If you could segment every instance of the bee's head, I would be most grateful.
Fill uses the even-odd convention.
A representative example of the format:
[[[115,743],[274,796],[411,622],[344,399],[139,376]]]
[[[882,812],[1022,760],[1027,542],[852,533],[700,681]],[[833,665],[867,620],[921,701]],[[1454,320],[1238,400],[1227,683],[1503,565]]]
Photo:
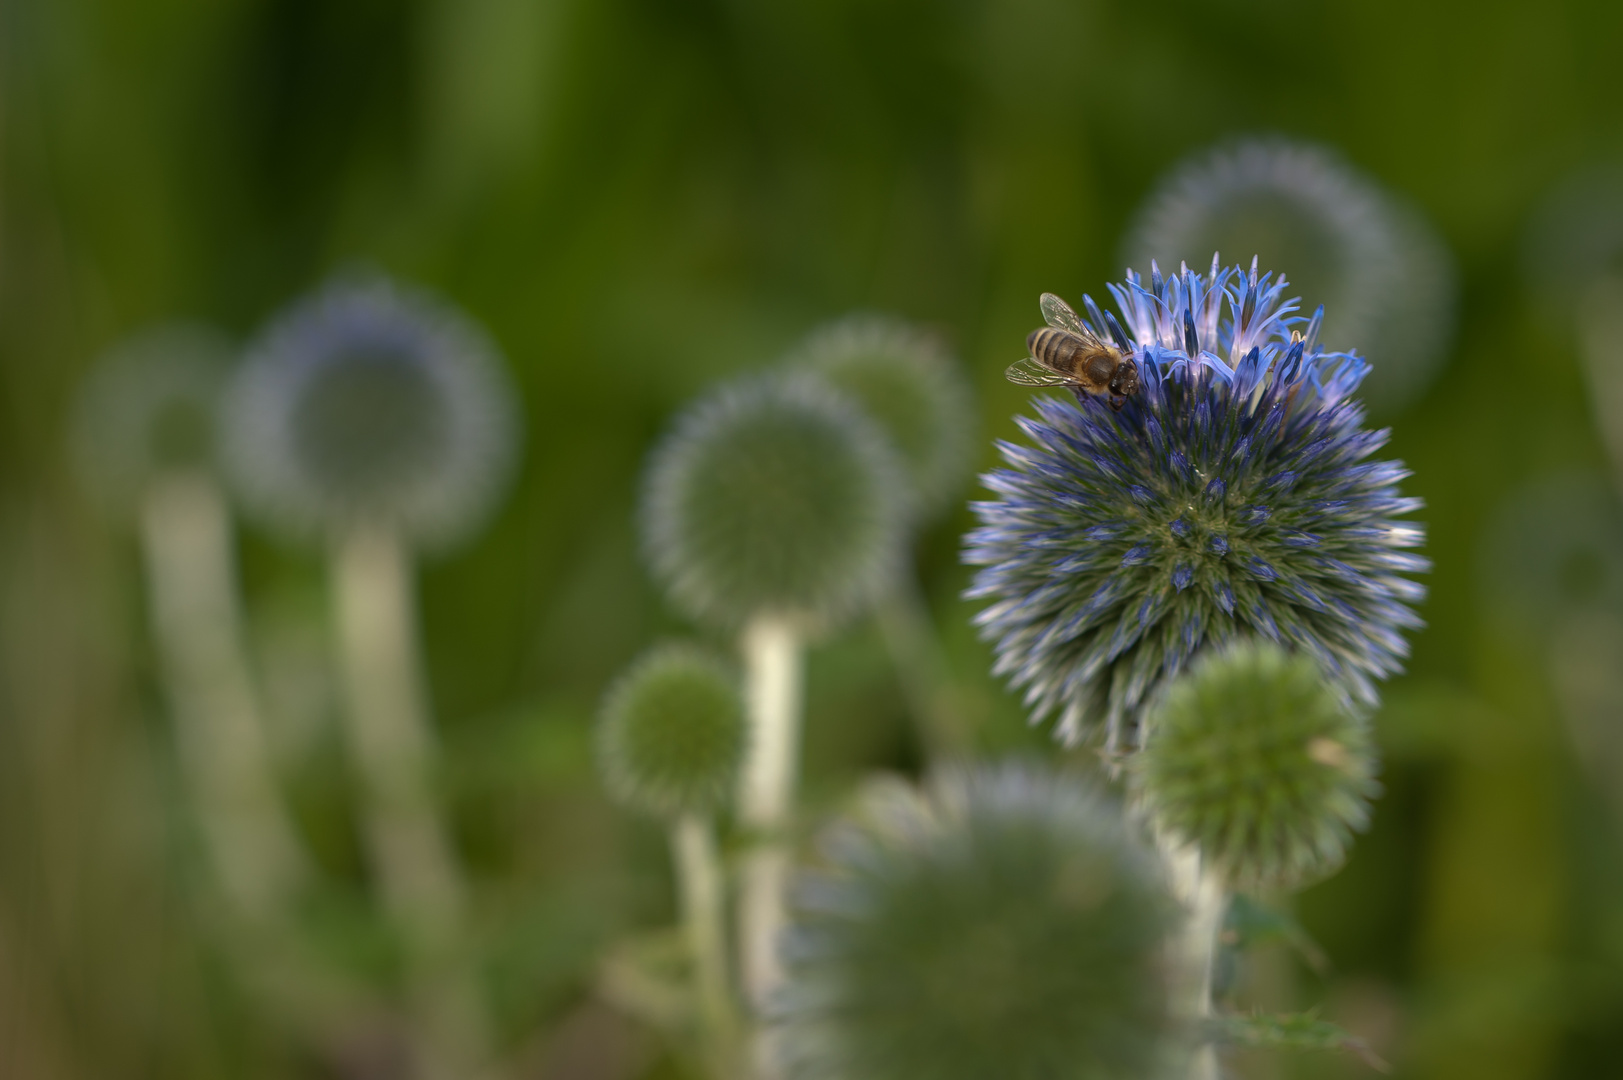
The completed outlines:
[[[1125,397],[1137,392],[1139,388],[1139,378],[1138,371],[1135,361],[1129,358],[1123,360],[1117,367],[1110,380],[1109,388],[1113,396]]]

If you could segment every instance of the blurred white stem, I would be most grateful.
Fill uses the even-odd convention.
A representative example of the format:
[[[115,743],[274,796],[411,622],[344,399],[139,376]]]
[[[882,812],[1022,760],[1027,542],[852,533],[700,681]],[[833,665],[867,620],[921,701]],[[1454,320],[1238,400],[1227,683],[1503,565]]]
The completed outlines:
[[[1608,276],[1595,281],[1584,296],[1580,316],[1580,337],[1581,351],[1597,425],[1609,453],[1613,469],[1614,482],[1623,488],[1623,278]]]
[[[881,632],[891,655],[919,737],[930,759],[937,763],[965,757],[969,749],[969,729],[957,705],[949,669],[927,607],[910,570],[902,574],[878,603],[876,612]]]
[[[1169,869],[1170,883],[1175,897],[1185,908],[1186,920],[1177,942],[1176,964],[1184,984],[1178,1003],[1179,1011],[1186,1020],[1199,1025],[1212,1016],[1212,983],[1217,947],[1226,905],[1226,894],[1215,876],[1204,871],[1199,850],[1194,845],[1174,846],[1165,836],[1158,836],[1158,842]],[[1191,1063],[1190,1080],[1219,1080],[1220,1073],[1215,1045],[1203,1041],[1198,1045]]]
[[[151,594],[151,615],[167,694],[173,713],[180,761],[215,875],[238,916],[258,926],[274,921],[312,871],[281,799],[244,647],[229,515],[215,483],[202,474],[177,474],[156,482],[143,502],[141,517],[143,552]]]
[[[740,822],[754,835],[754,845],[743,865],[739,907],[740,957],[743,982],[751,1003],[759,1013],[781,977],[776,943],[785,922],[785,893],[790,862],[788,836],[798,767],[802,681],[801,635],[786,621],[764,618],[753,621],[742,634],[750,740],[738,801]]]
[[[419,1007],[427,1012],[426,1076],[460,1080],[472,1064],[488,1060],[488,1036],[476,986],[460,963],[465,903],[465,885],[439,814],[434,791],[435,741],[420,664],[409,557],[395,533],[381,528],[355,528],[340,539],[333,553],[334,583],[349,736],[362,789],[361,814],[365,842],[388,912],[405,935]]]
[[[729,1077],[733,1034],[733,1006],[728,982],[724,919],[724,898],[721,866],[710,823],[704,818],[686,813],[673,825],[671,840],[681,900],[681,910],[690,949],[700,1014],[701,1038],[718,1079]]]

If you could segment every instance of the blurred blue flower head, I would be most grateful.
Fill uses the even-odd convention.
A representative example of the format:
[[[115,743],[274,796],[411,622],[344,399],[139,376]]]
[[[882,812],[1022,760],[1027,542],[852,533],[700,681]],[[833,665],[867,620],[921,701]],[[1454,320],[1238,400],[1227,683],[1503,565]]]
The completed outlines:
[[[267,523],[293,533],[333,532],[364,524],[397,528],[418,544],[438,547],[466,536],[485,520],[505,488],[514,460],[520,425],[514,397],[495,347],[476,324],[437,298],[381,278],[339,278],[280,314],[251,348],[227,397],[225,450],[245,503]]]
[[[1217,266],[1209,274],[1129,275],[1125,284],[1110,287],[1124,317],[1121,323],[1084,297],[1088,328],[1134,357],[1141,386],[1118,414],[1102,399],[1079,394],[1076,401],[1036,399],[1037,416],[1017,420],[1033,445],[998,444],[1007,465],[982,477],[997,498],[972,506],[982,524],[966,537],[965,561],[981,566],[967,595],[990,601],[976,621],[997,652],[996,671],[1024,690],[1035,722],[1058,712],[1058,735],[1070,743],[1102,730],[1107,753],[1128,753],[1143,742],[1138,717],[1155,692],[1203,649],[1239,636],[1261,636],[1310,653],[1359,701],[1374,701],[1373,681],[1396,671],[1408,650],[1402,632],[1421,623],[1409,605],[1423,597],[1422,587],[1400,575],[1427,569],[1427,560],[1406,550],[1422,543],[1422,527],[1397,519],[1422,505],[1396,490],[1407,471],[1399,462],[1369,460],[1389,434],[1363,428],[1364,409],[1352,396],[1369,367],[1355,354],[1324,351],[1317,342],[1323,309],[1309,320],[1296,315],[1283,278]],[[1064,328],[1064,306],[1044,301],[1051,324]]]

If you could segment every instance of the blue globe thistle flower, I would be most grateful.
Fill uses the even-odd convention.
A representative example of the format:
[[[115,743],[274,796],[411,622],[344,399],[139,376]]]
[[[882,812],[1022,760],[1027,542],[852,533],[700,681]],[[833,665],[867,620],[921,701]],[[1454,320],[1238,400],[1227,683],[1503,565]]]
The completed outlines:
[[[786,979],[772,1009],[774,1049],[791,1080],[927,1077],[942,1080],[1001,1077],[1017,1080],[1121,1080],[1157,1075],[1175,1054],[1166,941],[1178,918],[1155,859],[1135,842],[1117,810],[1079,780],[1021,765],[945,773],[923,793],[898,783],[872,792],[866,813],[835,827],[824,845],[824,866],[799,881],[792,924],[783,941]]]
[[[250,349],[227,398],[226,456],[247,506],[270,525],[295,534],[333,533],[362,524],[396,529],[420,546],[442,546],[470,533],[492,509],[512,469],[519,427],[513,396],[494,346],[478,327],[437,299],[382,279],[337,279],[280,315]]]
[[[1327,148],[1278,138],[1240,140],[1194,155],[1176,167],[1144,202],[1124,244],[1125,265],[1142,266],[1155,259],[1166,267],[1218,251],[1239,258],[1254,257],[1290,276],[1302,297],[1327,308],[1322,338],[1336,348],[1356,346],[1377,363],[1361,395],[1373,409],[1390,413],[1415,398],[1429,384],[1453,337],[1456,284],[1452,256],[1425,216]]]
[[[1219,267],[1214,258],[1210,275],[1153,273],[1148,283],[1129,271],[1125,286],[1111,285],[1123,322],[1084,297],[1088,328],[1134,358],[1141,388],[1115,413],[1102,398],[1036,399],[1037,416],[1017,420],[1033,445],[998,444],[1008,466],[982,477],[998,498],[972,505],[983,525],[966,536],[965,561],[982,566],[966,596],[991,601],[976,621],[997,652],[996,671],[1024,690],[1035,722],[1058,711],[1058,736],[1071,742],[1102,726],[1107,753],[1126,753],[1142,743],[1137,717],[1153,693],[1203,649],[1241,635],[1262,636],[1310,653],[1357,701],[1374,701],[1373,681],[1396,671],[1408,650],[1402,632],[1421,623],[1410,607],[1424,590],[1400,574],[1427,569],[1427,560],[1405,550],[1422,542],[1422,528],[1396,519],[1422,505],[1396,490],[1407,470],[1398,462],[1368,460],[1389,436],[1363,427],[1364,408],[1351,397],[1368,368],[1360,357],[1319,347],[1322,310],[1309,321],[1296,317],[1283,280]],[[1044,296],[1045,315],[1060,329],[1078,318],[1056,298]]]

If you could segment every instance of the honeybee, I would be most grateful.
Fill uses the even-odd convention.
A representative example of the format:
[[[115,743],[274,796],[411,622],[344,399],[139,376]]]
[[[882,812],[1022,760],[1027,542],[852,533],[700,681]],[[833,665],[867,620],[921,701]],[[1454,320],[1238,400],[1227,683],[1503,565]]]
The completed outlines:
[[[1046,293],[1041,296],[1041,306],[1048,326],[1034,331],[1026,338],[1030,356],[1009,366],[1005,375],[1010,381],[1027,386],[1067,386],[1108,397],[1112,409],[1119,411],[1128,397],[1139,389],[1138,369],[1133,359],[1113,344],[1103,340],[1087,327],[1065,302],[1053,294]]]

